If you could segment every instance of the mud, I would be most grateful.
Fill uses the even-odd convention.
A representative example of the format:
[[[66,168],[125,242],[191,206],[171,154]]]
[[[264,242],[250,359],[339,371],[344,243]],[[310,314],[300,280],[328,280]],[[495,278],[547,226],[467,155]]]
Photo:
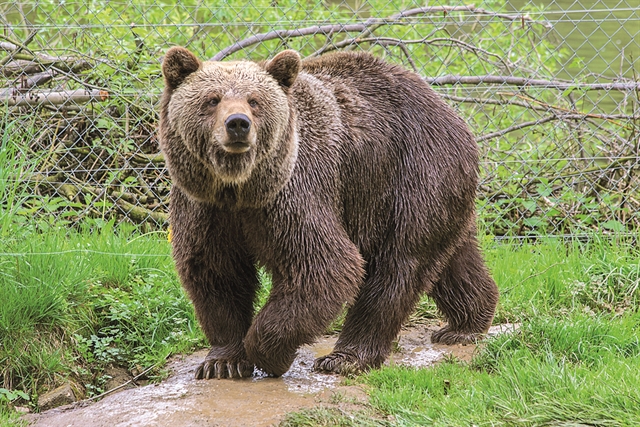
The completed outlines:
[[[168,366],[172,373],[169,378],[161,383],[126,390],[107,396],[100,401],[83,407],[71,406],[54,409],[38,414],[31,414],[26,417],[34,427],[73,427],[80,426],[103,427],[172,426],[176,427],[199,426],[249,426],[264,427],[278,424],[287,413],[329,401],[328,393],[346,394],[366,402],[366,394],[356,388],[341,386],[341,376],[321,374],[312,371],[314,358],[327,354],[333,349],[336,337],[323,337],[315,345],[302,348],[290,370],[280,378],[255,377],[250,379],[232,380],[195,380],[193,376],[198,365],[208,352],[204,349],[191,355],[173,359]],[[402,332],[398,340],[398,347],[386,363],[422,367],[434,364],[449,353],[462,360],[470,360],[476,348],[472,345],[464,346],[447,346],[430,344],[430,336],[435,327],[417,325]],[[500,333],[499,327],[494,327],[490,333]]]

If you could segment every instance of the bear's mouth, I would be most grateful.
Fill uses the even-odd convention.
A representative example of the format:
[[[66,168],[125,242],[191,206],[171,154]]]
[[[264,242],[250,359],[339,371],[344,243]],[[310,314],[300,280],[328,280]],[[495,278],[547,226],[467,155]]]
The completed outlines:
[[[245,153],[251,149],[251,144],[245,141],[231,141],[221,146],[227,153],[236,154],[240,154]]]
[[[215,174],[225,182],[238,184],[245,181],[250,175],[254,164],[256,153],[255,146],[245,141],[234,141],[225,144],[221,144],[214,148],[209,154],[209,158],[213,167]]]

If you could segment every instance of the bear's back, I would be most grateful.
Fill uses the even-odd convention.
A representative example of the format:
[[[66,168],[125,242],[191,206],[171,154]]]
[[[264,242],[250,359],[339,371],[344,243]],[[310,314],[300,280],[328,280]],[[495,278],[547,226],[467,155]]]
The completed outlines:
[[[399,149],[412,150],[421,146],[426,160],[438,159],[440,163],[452,156],[452,163],[462,160],[477,164],[477,149],[473,136],[464,122],[419,75],[397,65],[391,64],[364,52],[338,52],[302,62],[301,76],[306,74],[322,82],[324,89],[332,92],[334,105],[327,108],[338,108],[341,123],[334,123],[334,129],[344,126],[349,139],[358,141],[360,134],[370,142],[379,142],[378,149]]]
[[[338,157],[338,179],[341,204],[339,208],[347,232],[365,256],[383,243],[390,230],[402,231],[418,239],[425,233],[438,234],[437,228],[467,227],[463,224],[472,212],[477,182],[478,153],[474,138],[464,122],[429,86],[420,76],[399,66],[388,63],[367,53],[339,52],[302,62],[298,88],[294,90],[302,129],[300,143],[300,161],[306,164],[303,170],[316,170],[315,151],[324,148],[324,157]],[[331,167],[316,173],[330,174]]]

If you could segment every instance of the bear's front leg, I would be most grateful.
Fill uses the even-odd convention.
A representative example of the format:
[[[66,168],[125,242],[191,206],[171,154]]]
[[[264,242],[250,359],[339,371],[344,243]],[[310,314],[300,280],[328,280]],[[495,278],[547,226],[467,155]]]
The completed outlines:
[[[246,355],[243,340],[252,321],[254,300],[259,281],[253,259],[245,249],[243,235],[234,215],[219,209],[212,205],[196,202],[186,197],[175,185],[171,194],[171,218],[173,255],[181,281],[193,303],[198,322],[211,345],[211,350],[195,373],[196,379],[248,377],[252,375],[254,367]]]
[[[328,221],[332,218],[328,215],[315,217],[319,222],[291,228],[286,240],[279,241],[264,252],[263,262],[272,274],[272,289],[268,301],[253,321],[244,342],[248,357],[257,367],[269,375],[280,376],[286,372],[294,360],[297,348],[302,345],[312,343],[316,337],[325,332],[328,326],[340,313],[345,303],[351,303],[356,296],[364,275],[363,260],[356,247],[347,237],[343,229],[335,221],[331,224],[320,224],[318,218]]]

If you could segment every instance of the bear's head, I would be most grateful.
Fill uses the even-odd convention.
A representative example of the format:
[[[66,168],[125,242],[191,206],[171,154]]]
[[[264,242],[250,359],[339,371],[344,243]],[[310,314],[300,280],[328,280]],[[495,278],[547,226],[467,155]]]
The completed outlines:
[[[266,196],[260,192],[272,193],[282,188],[292,171],[297,148],[294,110],[291,105],[290,92],[301,66],[300,57],[297,52],[289,50],[281,52],[271,60],[263,63],[245,61],[229,62],[203,62],[184,47],[171,47],[166,54],[162,66],[165,84],[161,109],[160,141],[173,181],[189,195],[202,201],[217,202],[226,189],[233,188],[235,198],[244,195],[246,205],[257,204],[249,197],[260,198]]]

